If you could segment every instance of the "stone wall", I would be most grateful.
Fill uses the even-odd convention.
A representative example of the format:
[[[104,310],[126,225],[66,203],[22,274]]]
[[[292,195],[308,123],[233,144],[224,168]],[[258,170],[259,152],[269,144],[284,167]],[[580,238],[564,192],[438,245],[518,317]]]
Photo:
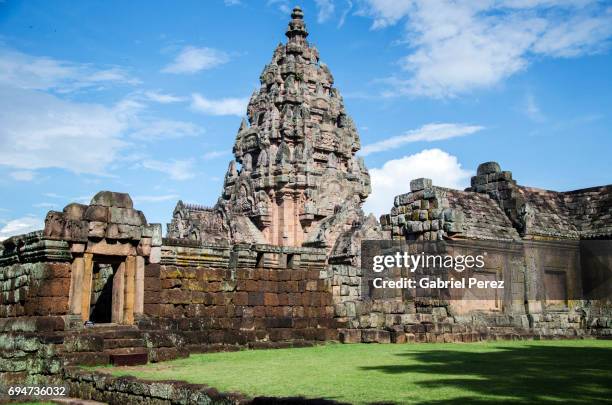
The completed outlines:
[[[263,246],[238,247],[227,254],[227,248],[222,246],[217,249],[213,246],[199,248],[191,247],[164,247],[161,264],[149,264],[145,268],[144,318],[139,322],[142,328],[177,330],[185,337],[185,343],[194,347],[215,344],[245,344],[249,342],[264,341],[274,342],[296,340],[314,341],[334,338],[333,312],[331,288],[324,271],[325,251],[320,249],[298,248],[282,248]],[[216,266],[204,265],[208,261]]]
[[[71,267],[69,262],[70,256],[67,242],[46,240],[39,231],[29,234],[11,238],[0,245],[0,318],[8,318],[59,315],[66,314],[68,307]]]
[[[79,398],[99,401],[113,405],[138,405],[142,404],[153,405],[188,404],[225,404],[256,405],[260,404],[325,405],[343,405],[339,402],[320,398],[308,399],[301,397],[282,398],[274,397],[260,397],[250,398],[238,393],[221,393],[214,388],[205,385],[188,383],[177,381],[151,381],[141,380],[131,376],[115,377],[101,372],[87,371],[75,368],[67,368],[64,373],[64,380],[67,384],[70,395]]]

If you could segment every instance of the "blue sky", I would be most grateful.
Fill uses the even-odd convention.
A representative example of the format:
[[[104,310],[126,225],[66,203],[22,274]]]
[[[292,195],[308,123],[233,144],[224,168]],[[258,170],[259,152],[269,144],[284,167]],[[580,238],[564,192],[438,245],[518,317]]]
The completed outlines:
[[[18,1],[6,0],[0,3],[0,238],[41,228],[45,213],[74,201],[86,203],[98,190],[128,191],[150,222],[168,223],[177,200],[213,205],[219,195],[235,136],[249,96],[258,86],[258,77],[284,33],[293,3],[281,0],[243,1]],[[393,195],[408,191],[410,178],[431,177],[437,185],[465,188],[479,163],[496,159],[521,184],[562,191],[612,183],[612,54],[612,2],[597,1],[534,0],[458,1],[321,0],[301,2],[310,37],[333,74],[348,111],[357,124],[374,189],[365,209],[379,214],[391,208]]]

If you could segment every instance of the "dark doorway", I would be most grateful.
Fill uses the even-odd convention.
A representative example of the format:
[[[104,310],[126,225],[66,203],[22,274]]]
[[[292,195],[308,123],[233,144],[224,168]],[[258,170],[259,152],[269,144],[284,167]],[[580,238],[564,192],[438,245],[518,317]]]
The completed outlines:
[[[90,307],[90,313],[89,320],[96,324],[101,323],[110,323],[112,318],[113,276],[116,270],[116,265],[101,263],[94,263],[92,277],[92,285]]]

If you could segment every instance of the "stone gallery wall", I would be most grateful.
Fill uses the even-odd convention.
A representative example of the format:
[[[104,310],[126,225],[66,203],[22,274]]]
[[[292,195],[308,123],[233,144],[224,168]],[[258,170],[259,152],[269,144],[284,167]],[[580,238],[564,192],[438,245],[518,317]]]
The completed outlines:
[[[148,264],[145,270],[144,316],[139,324],[144,328],[148,328],[180,331],[188,345],[231,344],[244,344],[258,341],[325,340],[334,338],[332,296],[329,280],[324,278],[325,251],[321,249],[301,248],[282,248],[262,245],[251,247],[243,246],[231,251],[222,246],[212,246],[199,248],[182,246],[164,247],[161,264]]]
[[[59,315],[66,314],[68,307],[70,280],[71,272],[70,263],[65,261],[70,257],[67,243],[62,241],[53,241],[43,238],[40,231],[7,240],[0,248],[0,318],[8,318]]]

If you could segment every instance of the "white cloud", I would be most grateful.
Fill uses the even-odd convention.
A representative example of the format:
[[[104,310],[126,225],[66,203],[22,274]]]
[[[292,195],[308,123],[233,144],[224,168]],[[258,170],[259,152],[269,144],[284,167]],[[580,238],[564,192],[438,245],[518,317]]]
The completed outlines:
[[[468,181],[472,173],[467,170],[463,169],[457,158],[439,149],[427,149],[415,154],[388,161],[380,168],[369,169],[372,185],[372,192],[364,204],[364,209],[367,213],[372,212],[377,216],[388,213],[393,205],[394,196],[409,192],[409,186],[410,180],[423,177],[432,179],[434,185],[444,187],[462,189],[468,186]]]
[[[528,93],[525,99],[524,112],[532,121],[537,122],[541,122],[545,120],[545,117],[537,103],[532,93]]]
[[[172,63],[161,70],[165,73],[182,74],[191,74],[199,72],[203,70],[210,69],[226,63],[229,61],[229,57],[227,53],[212,48],[188,46],[183,48]]]
[[[41,203],[33,204],[33,207],[37,208],[56,209],[58,206],[58,204],[54,203],[43,202]]]
[[[198,93],[194,93],[192,96],[191,108],[196,111],[211,115],[229,115],[244,116],[246,113],[246,109],[248,102],[248,98],[233,98],[211,99],[206,98]]]
[[[171,200],[175,200],[179,197],[178,194],[169,194],[165,195],[151,195],[137,196],[133,197],[134,202],[137,203],[149,203],[162,202]]]
[[[415,142],[422,141],[429,142],[443,140],[461,136],[470,135],[485,128],[481,126],[460,124],[448,123],[433,123],[424,125],[416,130],[411,130],[402,135],[391,137],[375,143],[364,146],[360,153],[361,155],[365,156],[372,153],[395,149],[405,144]]]
[[[319,23],[323,23],[327,21],[333,15],[335,10],[335,6],[332,0],[315,0],[316,5],[318,9],[317,20]]]
[[[224,4],[227,6],[234,6],[242,4],[240,0],[224,0]]]
[[[139,80],[130,76],[125,70],[119,67],[111,67],[103,69],[94,68],[91,64],[82,64],[59,60],[51,58],[28,55],[12,49],[0,48],[0,85],[6,85],[33,90],[51,90],[59,92],[69,92],[85,88],[94,88],[110,84],[138,84]]]
[[[228,155],[229,155],[229,151],[227,150],[214,150],[212,151],[206,152],[203,156],[204,161],[205,160],[210,160]]]
[[[164,139],[180,138],[186,136],[195,136],[202,133],[203,129],[194,124],[187,122],[168,120],[153,120],[155,121],[145,122],[138,126],[130,135],[135,139],[146,140],[150,141]]]
[[[167,174],[171,179],[181,181],[190,179],[195,176],[192,160],[183,160],[163,161],[148,159],[150,160],[145,160],[140,164],[147,169],[157,171]]]
[[[612,31],[612,8],[596,1],[571,2],[567,1],[467,1],[367,0],[359,13],[373,18],[372,28],[376,30],[405,20],[405,34],[404,41],[409,47],[409,53],[400,60],[400,66],[408,76],[402,75],[392,90],[394,95],[403,94],[420,95],[434,97],[450,97],[475,89],[493,86],[510,76],[527,68],[534,56],[571,57],[597,52],[607,47]]]
[[[268,0],[266,4],[268,6],[275,6],[284,14],[290,14],[291,10],[288,0]]]
[[[35,173],[36,172],[25,170],[21,171],[14,171],[9,173],[9,174],[14,180],[19,181],[31,181],[34,179]]]
[[[149,107],[147,103],[152,97],[136,92],[110,106],[63,99],[60,95],[47,93],[54,89],[62,89],[64,84],[79,82],[78,73],[56,64],[55,68],[61,73],[51,74],[52,69],[48,68],[44,79],[35,85],[33,78],[11,81],[6,75],[0,79],[0,145],[0,164],[17,170],[12,173],[13,178],[24,181],[33,178],[32,171],[47,168],[59,168],[78,173],[105,175],[113,162],[121,161],[121,155],[134,146],[128,140],[130,136],[134,139],[158,139],[201,134],[202,129],[191,123],[156,118],[147,112]],[[95,80],[111,80],[111,75],[99,75]],[[0,62],[0,67],[7,64],[5,59]],[[19,54],[26,59],[32,58],[27,55]],[[70,74],[78,75],[71,79]],[[70,67],[69,62],[62,62]],[[45,76],[40,72],[39,77]]]
[[[152,101],[162,104],[166,104],[180,102],[186,100],[182,97],[181,97],[156,91],[148,91],[144,93],[146,98]]]
[[[346,0],[347,5],[345,9],[342,12],[338,21],[337,27],[340,28],[344,25],[346,18],[348,14],[351,10],[353,6],[353,4],[351,0]]]
[[[0,100],[0,164],[18,169],[33,170],[52,167],[64,169],[79,173],[101,174],[126,144],[121,138],[121,134],[129,127],[128,116],[133,114],[129,107],[119,105],[109,108],[95,104],[78,103],[62,100],[52,95],[31,91],[4,87],[0,89],[3,94]]]
[[[44,225],[43,221],[39,218],[31,216],[27,216],[8,221],[0,230],[0,241],[4,240],[11,236],[18,235],[34,231],[43,229]]]

